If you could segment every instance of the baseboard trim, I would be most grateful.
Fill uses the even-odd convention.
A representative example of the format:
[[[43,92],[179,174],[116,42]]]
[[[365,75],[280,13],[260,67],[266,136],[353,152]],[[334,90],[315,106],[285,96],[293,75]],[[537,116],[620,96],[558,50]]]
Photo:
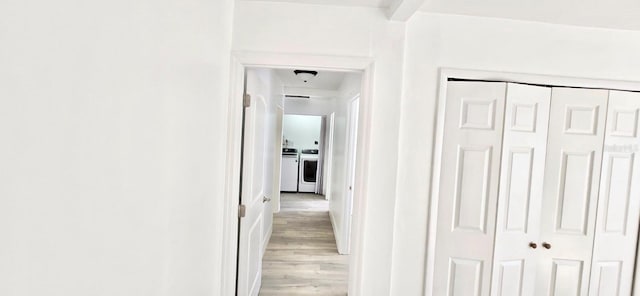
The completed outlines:
[[[329,214],[332,227],[334,236],[336,242],[337,250],[339,254],[344,255],[345,253],[343,249],[342,242],[338,233],[338,228],[337,228],[333,213],[334,212],[329,211]]]

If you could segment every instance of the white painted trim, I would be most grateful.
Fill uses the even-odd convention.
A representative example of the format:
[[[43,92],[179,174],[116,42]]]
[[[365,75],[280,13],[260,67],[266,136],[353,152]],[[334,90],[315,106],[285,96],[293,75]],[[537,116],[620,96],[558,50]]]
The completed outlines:
[[[335,124],[335,112],[329,113],[331,114],[325,115],[327,128],[327,132],[325,136],[327,143],[327,148],[325,154],[325,167],[324,174],[325,194],[325,198],[327,201],[331,201],[331,197],[333,169],[334,140]]]
[[[349,285],[349,295],[360,295],[362,280],[362,253],[363,226],[366,215],[366,183],[368,179],[368,168],[370,135],[371,103],[373,84],[374,59],[367,57],[356,57],[290,54],[236,51],[232,53],[231,70],[231,82],[228,111],[227,157],[224,204],[225,210],[223,225],[223,241],[224,247],[222,253],[223,262],[220,295],[235,295],[238,222],[237,218],[239,199],[240,157],[242,108],[242,94],[244,90],[244,72],[247,67],[288,68],[302,67],[322,70],[352,72],[363,72],[363,77],[360,106],[360,112],[357,152],[359,156],[356,166],[359,177],[355,184],[354,209],[353,218],[355,223],[352,227],[351,236],[353,254],[350,258]]]
[[[607,89],[614,90],[640,91],[640,82],[585,78],[516,73],[458,69],[450,68],[440,68],[437,104],[437,111],[435,119],[435,131],[432,161],[432,167],[431,190],[429,202],[429,212],[427,242],[427,253],[425,265],[426,274],[424,295],[431,296],[430,292],[433,288],[433,284],[435,249],[435,242],[437,231],[437,215],[441,166],[442,148],[444,133],[444,117],[446,105],[447,89],[447,82],[450,78],[474,80],[483,80],[535,84],[555,86]],[[640,287],[640,278],[639,269],[640,258],[637,258],[636,270],[634,278],[634,287]],[[633,296],[640,296],[640,288],[634,289]],[[640,257],[640,248],[637,253]]]
[[[275,164],[273,178],[272,205],[273,214],[280,212],[281,206],[281,192],[282,156],[281,156],[283,144],[284,111],[284,107],[279,105],[275,107],[275,113],[277,125],[279,124],[280,130],[276,132],[277,138],[274,144],[275,146],[274,150],[275,156],[274,154]]]
[[[386,11],[388,16],[389,20],[393,21],[406,22],[418,11],[425,1],[426,0],[394,0],[389,6]]]
[[[339,252],[342,248],[342,244],[339,233],[339,230],[336,225],[334,216],[333,212],[329,211],[330,220],[332,227],[334,236],[336,243],[336,247],[339,254],[343,254]]]
[[[263,258],[271,238],[273,230],[273,224],[272,222],[270,226],[269,224],[269,228],[265,237],[262,242],[262,254],[261,258]]]
[[[220,291],[220,295],[235,295],[236,285],[236,275],[238,236],[238,209],[240,189],[239,177],[241,172],[240,167],[241,133],[237,132],[242,130],[242,103],[233,104],[238,100],[241,100],[244,92],[244,76],[245,68],[238,59],[233,56],[231,60],[230,81],[230,90],[228,108],[227,154],[225,169],[225,177],[224,216],[222,226],[223,237],[222,262],[222,274]]]
[[[343,216],[342,220],[344,227],[342,241],[342,248],[339,249],[340,254],[350,254],[350,236],[352,220],[352,215],[353,203],[351,199],[355,197],[355,185],[353,189],[354,194],[351,194],[349,188],[353,179],[355,182],[355,162],[356,164],[358,154],[356,150],[358,145],[357,139],[358,135],[358,131],[356,130],[355,135],[356,139],[353,139],[354,135],[352,133],[353,128],[352,123],[352,116],[354,116],[354,110],[352,110],[352,106],[355,101],[360,99],[360,93],[356,93],[348,102],[348,113],[347,136],[346,142],[347,144],[347,155],[346,159],[347,163],[347,169],[345,187],[343,189],[346,194],[342,208]],[[355,110],[355,116],[359,117],[359,110]],[[356,146],[352,148],[352,140],[355,140]]]

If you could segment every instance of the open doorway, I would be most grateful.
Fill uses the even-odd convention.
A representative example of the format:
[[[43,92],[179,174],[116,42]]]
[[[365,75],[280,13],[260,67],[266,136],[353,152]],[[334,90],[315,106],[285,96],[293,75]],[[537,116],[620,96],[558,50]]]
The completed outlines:
[[[238,232],[237,295],[273,295],[309,293],[324,294],[348,294],[349,273],[352,207],[354,197],[357,150],[359,101],[363,73],[306,69],[289,69],[247,68],[243,120],[240,197],[241,212]]]

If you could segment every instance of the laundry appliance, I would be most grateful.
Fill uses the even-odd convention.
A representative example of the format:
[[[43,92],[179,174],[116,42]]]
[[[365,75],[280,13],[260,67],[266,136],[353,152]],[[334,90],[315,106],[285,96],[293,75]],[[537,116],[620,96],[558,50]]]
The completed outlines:
[[[302,149],[300,155],[300,161],[298,189],[298,192],[315,192],[316,188],[318,165],[318,149]]]
[[[284,192],[298,192],[298,177],[299,163],[298,150],[294,148],[282,148],[281,174],[281,184],[280,190]]]

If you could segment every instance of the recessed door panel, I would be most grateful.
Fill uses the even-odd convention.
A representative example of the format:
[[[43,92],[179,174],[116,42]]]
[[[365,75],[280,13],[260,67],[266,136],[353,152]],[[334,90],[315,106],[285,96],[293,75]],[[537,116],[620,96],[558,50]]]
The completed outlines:
[[[613,296],[620,295],[621,277],[623,262],[619,261],[603,261],[599,262],[594,262],[592,272],[591,295],[598,296]]]
[[[497,200],[502,134],[504,122],[504,107],[506,83],[480,82],[448,82],[445,121],[446,136],[443,144],[442,163],[438,209],[437,232],[434,269],[433,289],[430,295],[488,296],[490,291],[492,257],[494,246],[495,218]]]
[[[511,260],[507,261],[499,262],[498,270],[498,274],[497,285],[493,288],[497,290],[496,295],[503,296],[521,296],[523,292],[523,278],[525,277],[524,270],[524,260]]]
[[[594,151],[584,152],[570,152],[562,151],[562,158],[559,188],[557,197],[556,216],[556,231],[568,234],[585,235],[587,223],[589,204],[591,197],[591,187],[593,159]]]
[[[526,233],[529,215],[529,208],[531,193],[531,186],[532,182],[534,147],[528,147],[524,148],[518,147],[510,149],[508,161],[508,171],[505,172],[507,181],[506,187],[507,192],[506,205],[505,231],[516,231]]]
[[[625,235],[628,223],[629,203],[630,203],[633,172],[633,166],[635,154],[633,151],[628,153],[607,153],[604,179],[602,183],[603,188],[602,193],[605,193],[599,198],[603,199],[603,204],[605,208],[600,219],[604,219],[604,228],[602,231],[609,234],[616,234]]]
[[[575,260],[561,260],[557,259],[553,261],[551,276],[551,283],[549,293],[552,296],[577,296],[582,295],[582,282],[584,278],[584,270],[583,261]]]
[[[594,296],[615,295],[631,295],[638,235],[638,226],[640,219],[640,161],[638,157],[638,150],[640,143],[640,135],[636,132],[639,127],[637,116],[640,106],[640,93],[612,91],[610,92],[602,168],[602,176],[600,184],[600,195],[595,232],[593,255],[593,270],[591,275],[590,294]]]
[[[487,201],[489,186],[489,176],[491,165],[491,147],[459,147],[458,156],[457,176],[454,211],[454,230],[485,232],[486,216]]]
[[[481,292],[481,288],[483,272],[483,261],[471,259],[451,258],[450,261],[448,282],[449,288],[447,295],[454,296],[479,296]]]

